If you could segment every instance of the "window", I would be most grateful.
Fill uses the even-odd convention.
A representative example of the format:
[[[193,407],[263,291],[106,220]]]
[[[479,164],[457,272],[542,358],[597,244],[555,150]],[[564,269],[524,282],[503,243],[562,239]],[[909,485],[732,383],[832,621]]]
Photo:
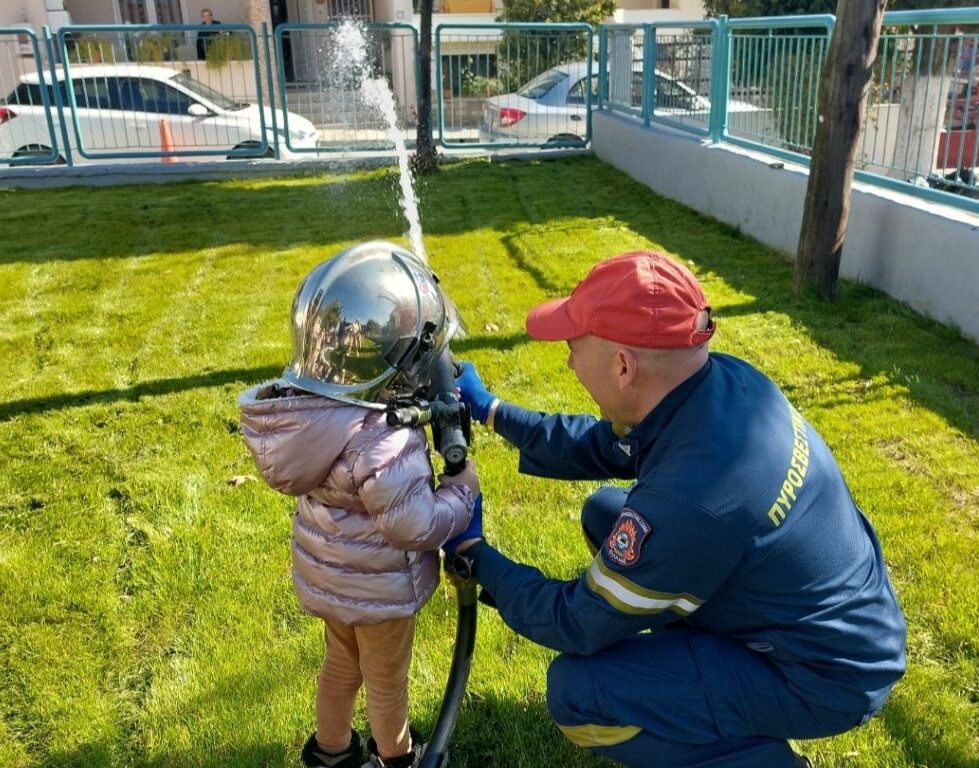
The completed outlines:
[[[587,78],[583,78],[574,84],[569,91],[567,99],[567,104],[578,104],[583,105],[587,103],[587,94],[585,90],[586,86],[590,83],[591,99],[593,103],[597,101],[599,83],[597,74],[591,76],[590,82]]]
[[[29,83],[21,83],[5,100],[7,104],[34,105],[43,106],[42,94],[41,89],[39,84]]]
[[[534,100],[538,100],[542,98],[553,88],[559,83],[569,77],[566,73],[555,70],[548,70],[543,73],[532,80],[517,91],[518,95]]]
[[[181,0],[138,0],[116,0],[119,20],[121,23],[138,24],[179,24],[184,23]]]
[[[184,23],[179,0],[155,0],[156,20],[156,24],[179,24]]]
[[[189,96],[162,82],[141,77],[136,83],[136,89],[138,93],[138,98],[142,100],[142,111],[176,115],[186,115],[190,106],[196,102]]]
[[[248,103],[237,102],[214,90],[208,86],[184,74],[181,73],[174,76],[173,81],[183,87],[197,95],[209,101],[221,109],[230,110],[236,110],[248,108]]]
[[[36,83],[21,83],[14,91],[9,94],[5,101],[8,104],[16,104],[42,106],[43,102],[40,85]],[[68,105],[68,100],[65,85],[63,81],[59,81],[60,93],[60,97],[63,105]],[[49,83],[46,87],[49,104],[55,106],[55,98],[54,91]]]
[[[149,22],[145,0],[117,0],[120,19],[121,23],[136,24],[145,24]]]
[[[662,109],[669,109],[669,108],[690,110],[698,106],[695,94],[676,81],[659,76],[656,77],[656,107]]]
[[[115,78],[88,78],[81,80],[73,81],[73,91],[77,108],[100,109],[121,109],[118,93],[118,84]]]

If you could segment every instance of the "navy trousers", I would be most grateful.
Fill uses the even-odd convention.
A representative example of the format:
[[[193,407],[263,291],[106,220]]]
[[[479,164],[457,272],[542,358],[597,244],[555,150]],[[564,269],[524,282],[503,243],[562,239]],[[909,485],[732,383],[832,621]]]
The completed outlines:
[[[786,738],[818,738],[846,731],[862,721],[861,715],[835,712],[802,700],[790,690],[781,671],[764,656],[729,638],[686,628],[634,635],[590,656],[559,655],[548,670],[547,701],[551,716],[571,741],[626,765],[639,767],[732,768],[791,768],[796,760]],[[583,506],[582,527],[592,546],[601,547],[622,508],[626,491],[610,486],[593,494]]]

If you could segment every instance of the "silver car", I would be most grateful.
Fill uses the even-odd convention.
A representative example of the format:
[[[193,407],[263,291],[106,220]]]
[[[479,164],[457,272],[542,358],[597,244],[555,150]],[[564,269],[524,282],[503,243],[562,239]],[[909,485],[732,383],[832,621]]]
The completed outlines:
[[[557,144],[584,145],[587,134],[586,104],[597,104],[599,84],[599,65],[594,61],[590,68],[587,61],[558,65],[547,70],[513,93],[487,98],[479,140],[484,143]],[[682,115],[699,114],[706,116],[710,109],[710,102],[684,83],[657,69],[656,74],[656,109]],[[641,105],[642,77],[641,67],[633,70],[627,98],[632,107]]]

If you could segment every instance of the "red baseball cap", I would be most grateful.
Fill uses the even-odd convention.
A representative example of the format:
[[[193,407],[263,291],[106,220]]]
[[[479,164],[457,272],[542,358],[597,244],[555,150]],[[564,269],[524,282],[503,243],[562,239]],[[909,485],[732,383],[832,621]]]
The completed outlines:
[[[568,297],[553,300],[537,306],[529,312],[526,322],[527,331],[531,337],[541,340],[556,341],[591,335],[633,347],[666,349],[695,347],[712,338],[715,328],[703,289],[690,271],[669,257],[649,250],[623,254],[598,263]],[[706,329],[702,328],[704,311],[707,315]]]

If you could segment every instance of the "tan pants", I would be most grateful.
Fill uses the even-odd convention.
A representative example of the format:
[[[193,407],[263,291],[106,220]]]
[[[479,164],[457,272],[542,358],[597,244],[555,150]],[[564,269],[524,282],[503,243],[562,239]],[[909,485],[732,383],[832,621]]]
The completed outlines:
[[[327,621],[325,632],[326,654],[318,679],[316,706],[317,727],[316,736],[320,747],[328,752],[341,752],[349,743],[353,711],[360,684],[365,683],[368,720],[381,757],[388,758],[406,754],[411,747],[407,711],[407,688],[415,622],[414,616],[373,625],[354,627]]]

